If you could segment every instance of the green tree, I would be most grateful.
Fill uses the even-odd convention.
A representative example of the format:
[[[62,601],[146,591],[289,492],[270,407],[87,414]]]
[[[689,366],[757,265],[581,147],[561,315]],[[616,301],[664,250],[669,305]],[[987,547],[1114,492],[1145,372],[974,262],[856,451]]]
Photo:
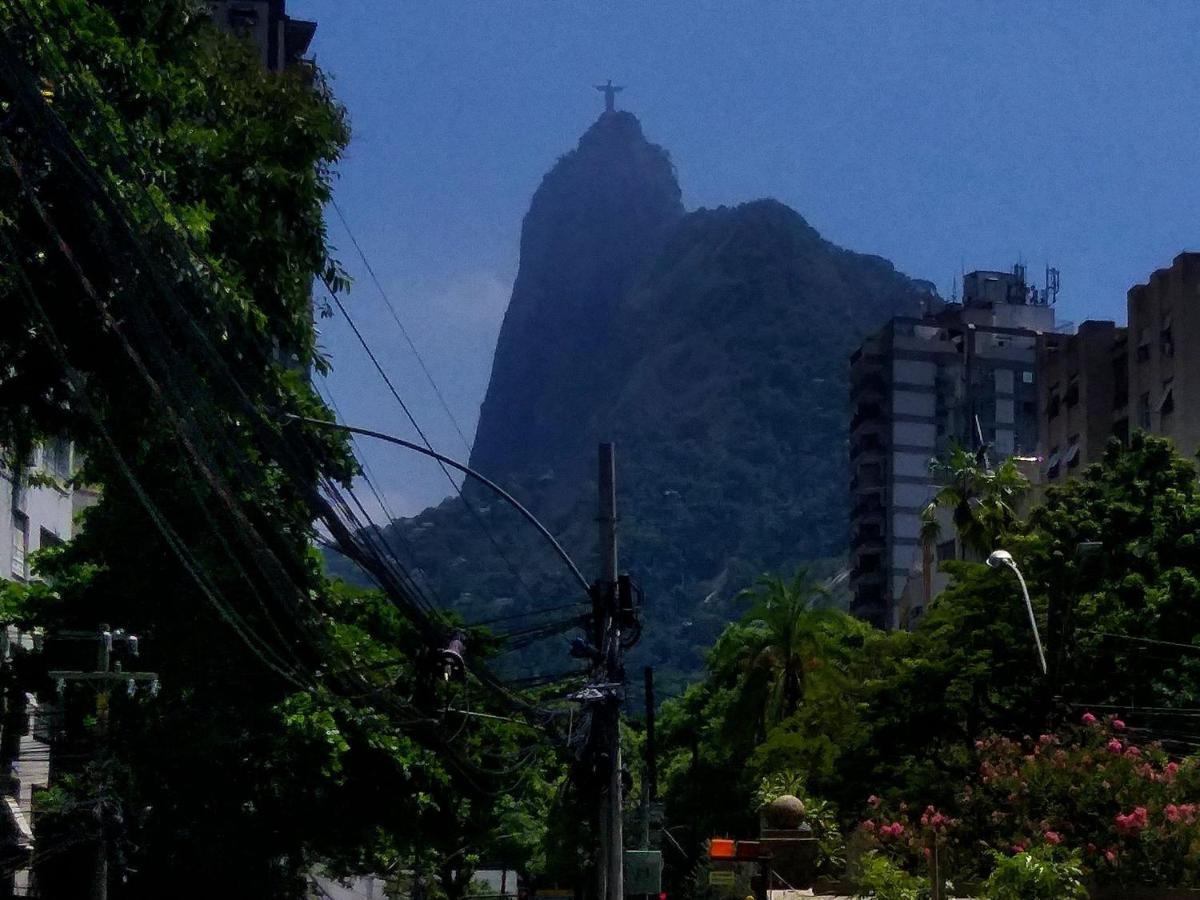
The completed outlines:
[[[1030,486],[1010,457],[993,470],[981,454],[974,454],[957,445],[950,452],[947,460],[934,462],[930,472],[942,482],[933,499],[922,512],[922,541],[927,546],[937,542],[941,531],[937,516],[938,509],[949,509],[955,530],[966,548],[981,559],[988,555],[1002,536],[1012,530],[1019,522],[1018,505]]]
[[[74,541],[41,562],[47,584],[19,599],[46,628],[91,629],[104,620],[142,635],[142,667],[160,672],[163,691],[154,702],[114,703],[108,741],[87,746],[104,765],[61,766],[76,809],[91,809],[101,797],[111,815],[112,896],[139,898],[236,890],[249,896],[303,896],[302,873],[320,861],[342,872],[402,865],[425,853],[441,861],[466,844],[448,883],[467,885],[472,855],[494,845],[499,828],[516,814],[535,815],[557,762],[544,756],[545,736],[503,721],[475,719],[450,713],[450,686],[430,685],[424,652],[443,624],[414,625],[388,598],[329,585],[314,547],[318,484],[347,485],[355,466],[342,439],[283,421],[288,412],[331,418],[303,373],[328,367],[317,350],[311,293],[314,277],[345,287],[327,244],[322,212],[348,132],[345,116],[318,71],[264,72],[249,47],[215,30],[191,0],[17,0],[0,8],[0,299],[6,318],[0,336],[0,445],[17,461],[41,435],[69,435],[87,460],[79,478],[102,489]],[[55,866],[65,874],[86,869],[70,844],[95,837],[95,824],[74,815]],[[472,710],[504,716],[483,686],[468,679]]]
[[[714,646],[710,662],[714,670],[740,680],[744,703],[753,703],[761,737],[771,727],[796,712],[804,698],[809,670],[823,663],[821,650],[831,643],[829,639],[843,622],[844,616],[834,611],[813,607],[825,591],[811,580],[803,569],[790,581],[776,576],[763,576],[755,587],[742,592],[739,599],[750,602],[750,609],[739,626],[726,629]]]

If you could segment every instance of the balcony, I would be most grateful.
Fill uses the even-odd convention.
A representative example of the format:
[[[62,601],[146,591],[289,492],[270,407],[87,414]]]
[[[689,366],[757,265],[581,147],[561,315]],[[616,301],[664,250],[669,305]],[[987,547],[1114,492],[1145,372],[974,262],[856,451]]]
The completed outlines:
[[[869,434],[863,436],[860,440],[852,444],[850,451],[850,459],[854,460],[861,455],[865,454],[872,455],[881,455],[885,453],[886,449],[880,437],[876,434]]]
[[[851,540],[850,546],[852,551],[862,548],[883,549],[885,542],[885,538],[878,526],[872,528],[868,526],[857,530]]]
[[[880,420],[883,415],[882,407],[877,403],[863,403],[858,406],[850,424],[851,431],[855,430],[861,425],[867,422],[876,421]]]
[[[877,494],[868,494],[851,508],[851,519],[880,516],[884,516],[885,508]]]
[[[852,386],[852,393],[857,397],[863,395],[883,396],[887,389],[887,384],[880,373],[873,371],[860,378],[853,379]]]

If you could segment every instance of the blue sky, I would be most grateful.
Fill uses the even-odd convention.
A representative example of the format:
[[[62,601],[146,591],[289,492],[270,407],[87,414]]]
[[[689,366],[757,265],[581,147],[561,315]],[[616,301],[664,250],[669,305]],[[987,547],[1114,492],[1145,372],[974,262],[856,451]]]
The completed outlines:
[[[831,241],[888,258],[908,274],[934,281],[945,294],[961,268],[1006,268],[1021,259],[1039,279],[1047,262],[1062,269],[1061,319],[1124,318],[1125,291],[1182,250],[1200,248],[1198,153],[1200,146],[1200,2],[1076,2],[776,0],[593,2],[538,0],[290,0],[288,12],[320,23],[313,49],[350,113],[355,134],[336,187],[338,201],[469,439],[488,378],[497,331],[516,270],[520,220],[543,173],[574,144],[603,106],[592,86],[609,78],[628,87],[617,104],[638,114],[648,137],[671,151],[689,209],[773,196],[794,207]],[[465,457],[465,450],[334,217],[330,236],[357,282],[349,307],[437,449]],[[328,387],[346,420],[409,436],[413,433],[342,322],[330,319],[321,324],[336,369]],[[449,487],[439,469],[389,448],[363,447],[394,513],[410,514],[443,498]]]

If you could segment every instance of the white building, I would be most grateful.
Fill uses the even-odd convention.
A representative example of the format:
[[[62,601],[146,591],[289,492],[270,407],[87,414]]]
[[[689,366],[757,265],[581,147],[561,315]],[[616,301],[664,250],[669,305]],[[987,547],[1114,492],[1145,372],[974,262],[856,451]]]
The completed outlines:
[[[964,277],[962,303],[942,304],[921,318],[898,317],[866,341],[851,358],[851,397],[854,410],[850,428],[851,504],[852,612],[880,627],[897,628],[916,620],[928,598],[908,601],[908,614],[902,622],[902,596],[921,551],[921,513],[938,486],[929,466],[955,443],[974,450],[982,441],[990,446],[995,457],[1036,454],[1038,438],[1037,387],[1034,383],[1039,335],[1055,330],[1055,314],[1044,293],[1028,288],[1022,267],[1011,272],[974,272]],[[929,549],[935,556],[953,557],[953,544]]]
[[[72,532],[74,505],[70,480],[73,470],[72,445],[66,440],[53,440],[41,445],[35,450],[30,464],[17,480],[12,472],[0,470],[0,579],[26,581],[31,577],[30,556],[39,549],[69,540]]]

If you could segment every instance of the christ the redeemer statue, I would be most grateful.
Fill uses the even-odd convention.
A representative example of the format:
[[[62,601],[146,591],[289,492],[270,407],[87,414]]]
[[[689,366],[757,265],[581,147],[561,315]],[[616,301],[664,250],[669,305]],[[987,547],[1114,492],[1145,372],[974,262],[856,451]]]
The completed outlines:
[[[615,95],[620,91],[624,90],[624,86],[614,86],[610,78],[605,85],[595,85],[596,89],[605,95],[605,112],[610,113],[615,111]]]

